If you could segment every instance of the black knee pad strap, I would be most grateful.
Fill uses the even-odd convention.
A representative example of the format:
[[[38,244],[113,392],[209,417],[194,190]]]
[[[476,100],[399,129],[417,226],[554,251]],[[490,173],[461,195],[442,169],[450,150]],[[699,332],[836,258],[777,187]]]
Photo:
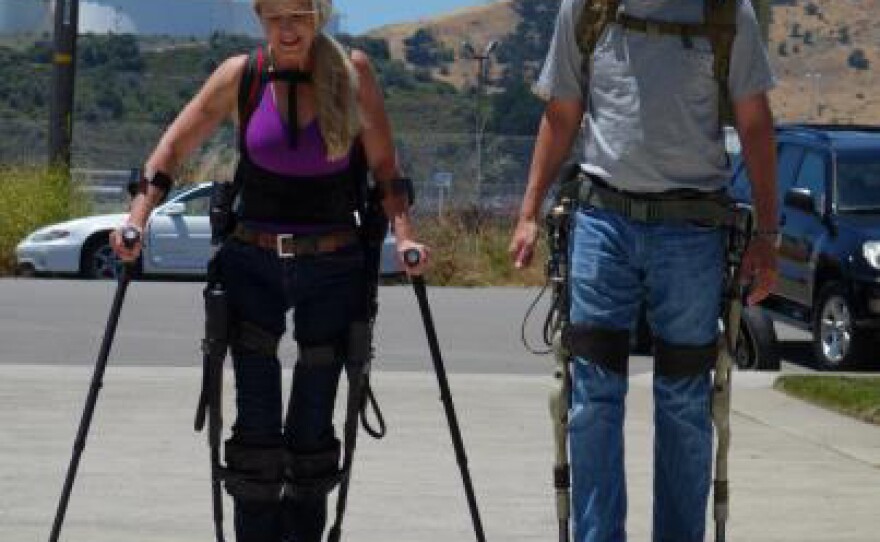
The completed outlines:
[[[296,451],[288,451],[288,458],[290,481],[288,489],[294,498],[311,498],[322,497],[334,489],[341,479],[341,474],[339,469],[340,455],[340,441],[334,438],[332,443],[326,448],[322,450],[306,452]]]
[[[655,337],[654,342],[655,362],[656,366],[655,370],[658,375],[673,378],[686,378],[700,375],[708,371],[713,367],[718,355],[718,345],[717,341],[701,346],[674,345]]]
[[[225,458],[227,467],[223,471],[222,475],[227,492],[233,497],[247,501],[268,502],[279,501],[282,495],[284,486],[283,482],[286,458],[284,448],[280,446],[273,446],[263,447],[237,441],[230,439],[225,442]]]
[[[629,339],[629,331],[609,328],[603,328],[586,324],[569,324],[563,332],[563,344],[572,355],[580,357],[604,367],[616,373],[624,376],[628,374]]]

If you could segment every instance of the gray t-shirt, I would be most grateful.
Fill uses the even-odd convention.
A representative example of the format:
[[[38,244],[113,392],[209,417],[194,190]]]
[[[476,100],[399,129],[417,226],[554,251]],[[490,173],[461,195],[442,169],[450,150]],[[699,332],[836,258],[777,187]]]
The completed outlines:
[[[713,73],[714,56],[707,38],[695,38],[689,49],[680,37],[672,35],[650,35],[611,24],[600,38],[593,55],[591,67],[586,68],[574,32],[586,0],[563,0],[550,50],[534,92],[546,99],[582,99],[586,107],[585,168],[622,190],[649,193],[681,188],[716,190],[726,185],[730,174],[722,133],[718,126],[718,85]],[[729,79],[730,93],[733,101],[772,89],[774,81],[756,16],[749,0],[738,1],[737,32],[732,52]],[[622,9],[634,17],[689,23],[700,23],[703,18],[703,0],[621,0]]]

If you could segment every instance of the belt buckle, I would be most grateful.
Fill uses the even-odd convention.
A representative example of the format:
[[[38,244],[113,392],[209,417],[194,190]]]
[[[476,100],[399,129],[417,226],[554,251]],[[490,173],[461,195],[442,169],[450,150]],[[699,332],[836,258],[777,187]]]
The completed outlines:
[[[295,258],[295,245],[294,241],[295,239],[293,234],[278,234],[276,237],[276,244],[277,254],[279,258]]]

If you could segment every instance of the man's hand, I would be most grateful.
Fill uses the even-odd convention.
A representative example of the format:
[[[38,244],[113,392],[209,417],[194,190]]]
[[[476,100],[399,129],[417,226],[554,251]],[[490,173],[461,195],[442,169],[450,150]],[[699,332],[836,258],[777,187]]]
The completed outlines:
[[[533,257],[539,229],[535,219],[520,218],[514,232],[509,248],[509,253],[516,269],[522,269],[530,265]]]
[[[771,237],[760,235],[753,238],[749,243],[744,256],[738,279],[741,283],[750,285],[746,301],[749,306],[759,303],[769,295],[776,284],[778,273],[776,249]]]

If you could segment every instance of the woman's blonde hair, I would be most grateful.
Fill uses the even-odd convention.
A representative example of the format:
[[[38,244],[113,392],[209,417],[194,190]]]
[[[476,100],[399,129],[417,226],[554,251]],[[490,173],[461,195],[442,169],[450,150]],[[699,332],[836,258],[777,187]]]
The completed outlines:
[[[358,80],[357,73],[347,52],[341,44],[324,30],[332,15],[332,0],[312,0],[316,15],[316,37],[312,47],[313,65],[312,79],[315,91],[316,111],[318,123],[327,149],[328,159],[335,160],[344,157],[350,150],[361,129],[359,110],[357,103]],[[259,17],[262,6],[270,3],[285,3],[290,0],[253,0],[254,8]]]

